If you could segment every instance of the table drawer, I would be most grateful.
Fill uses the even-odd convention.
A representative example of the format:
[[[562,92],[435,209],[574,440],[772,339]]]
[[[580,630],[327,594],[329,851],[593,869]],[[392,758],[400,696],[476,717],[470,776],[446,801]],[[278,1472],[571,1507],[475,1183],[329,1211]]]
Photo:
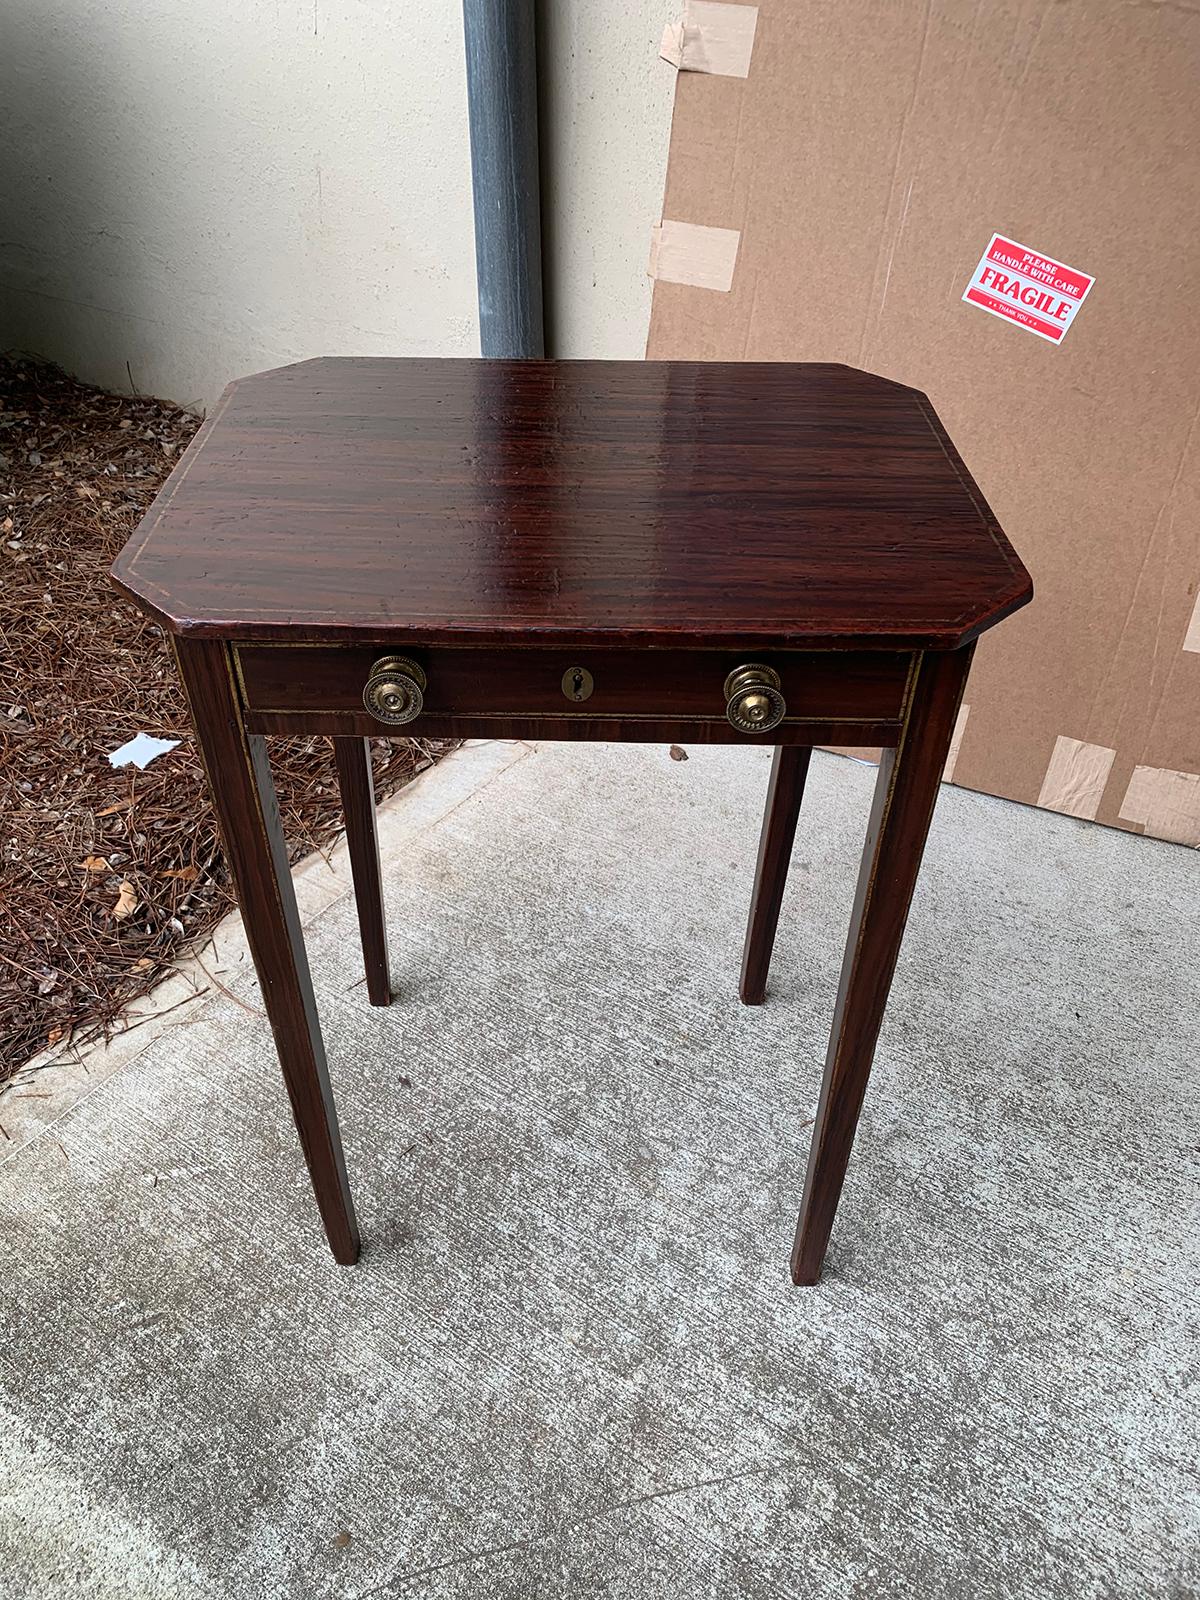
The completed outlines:
[[[261,731],[284,732],[303,726],[314,731],[439,735],[469,719],[472,733],[514,736],[514,726],[535,720],[550,737],[603,737],[617,722],[627,729],[645,722],[649,739],[668,723],[694,736],[707,727],[714,738],[756,738],[729,725],[725,686],[730,673],[753,662],[773,670],[786,707],[780,727],[759,737],[778,743],[780,731],[816,724],[863,730],[863,743],[896,742],[886,732],[902,723],[913,657],[905,653],[594,649],[584,644],[577,649],[438,647],[429,649],[246,645],[234,652],[249,725]],[[422,712],[399,728],[367,713],[362,695],[376,661],[399,654],[418,664],[425,678]]]

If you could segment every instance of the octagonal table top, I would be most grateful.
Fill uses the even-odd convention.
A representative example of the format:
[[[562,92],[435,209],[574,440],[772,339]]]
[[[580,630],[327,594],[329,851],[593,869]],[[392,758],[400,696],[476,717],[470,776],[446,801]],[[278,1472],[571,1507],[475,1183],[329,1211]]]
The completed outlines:
[[[197,637],[396,643],[600,642],[649,648],[666,646],[955,649],[1030,599],[1032,583],[923,393],[844,366],[816,364],[324,358],[265,372],[230,385],[114,566],[115,581],[174,632]]]

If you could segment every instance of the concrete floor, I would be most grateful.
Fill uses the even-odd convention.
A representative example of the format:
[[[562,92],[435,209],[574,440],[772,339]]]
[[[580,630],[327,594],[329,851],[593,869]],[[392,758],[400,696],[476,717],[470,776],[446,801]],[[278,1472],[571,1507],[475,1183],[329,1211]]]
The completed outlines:
[[[768,754],[696,749],[680,764],[659,747],[480,747],[465,749],[385,809],[387,887],[398,1004],[383,1014],[366,1005],[346,879],[313,915],[308,935],[366,1249],[357,1269],[337,1269],[325,1253],[251,975],[231,931],[215,957],[240,1004],[217,993],[161,1020],[136,1059],[43,1078],[51,1101],[5,1102],[10,1155],[0,1179],[0,1594],[23,1597],[584,1596],[1180,1600],[1200,1594],[1196,1355],[1196,854],[947,788],[943,794],[823,1285],[795,1291],[785,1269],[872,771],[834,756],[815,759],[767,1006],[741,1009],[735,983]]]

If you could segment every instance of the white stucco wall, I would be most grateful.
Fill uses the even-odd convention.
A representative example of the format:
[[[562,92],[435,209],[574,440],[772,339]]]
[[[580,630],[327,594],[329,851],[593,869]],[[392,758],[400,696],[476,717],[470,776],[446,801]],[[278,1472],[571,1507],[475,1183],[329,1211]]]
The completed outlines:
[[[207,408],[232,376],[316,354],[347,353],[469,355],[478,347],[462,19],[456,0],[0,0],[0,344],[53,359],[87,380]],[[657,41],[678,0],[539,0],[547,225],[545,268],[552,354],[640,358],[645,348],[651,285],[645,274],[650,228],[660,215],[675,72],[657,58]]]
[[[87,380],[126,389],[126,360],[139,390],[204,407],[239,373],[323,353],[474,354],[478,349],[461,10],[453,0],[20,0],[0,0],[0,343],[55,359]]]
[[[649,324],[652,282],[646,275],[651,227],[661,219],[676,72],[657,56],[664,25],[681,12],[683,0],[540,0],[539,29],[544,197],[549,206],[543,222],[548,319],[553,353],[558,356],[639,359],[644,355]]]

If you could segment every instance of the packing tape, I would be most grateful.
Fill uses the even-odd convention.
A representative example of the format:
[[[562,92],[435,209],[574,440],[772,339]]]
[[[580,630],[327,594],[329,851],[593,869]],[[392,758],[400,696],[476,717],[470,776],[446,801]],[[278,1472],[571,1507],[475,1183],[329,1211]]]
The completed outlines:
[[[1136,766],[1119,811],[1122,820],[1142,824],[1146,834],[1191,846],[1200,846],[1200,774],[1141,766]]]
[[[1198,593],[1185,636],[1182,648],[1186,651],[1200,653],[1200,593]]]
[[[1115,756],[1114,750],[1058,735],[1036,803],[1041,807],[1080,818],[1095,819]]]
[[[681,20],[665,26],[659,54],[679,70],[742,78],[748,77],[758,18],[758,6],[718,3],[714,0],[686,0]]]
[[[725,292],[730,291],[741,234],[736,230],[665,220],[653,228],[648,273],[651,278]]]
[[[953,731],[947,757],[943,771],[943,781],[951,782],[959,754],[970,709],[968,704],[964,703],[960,706]]]

